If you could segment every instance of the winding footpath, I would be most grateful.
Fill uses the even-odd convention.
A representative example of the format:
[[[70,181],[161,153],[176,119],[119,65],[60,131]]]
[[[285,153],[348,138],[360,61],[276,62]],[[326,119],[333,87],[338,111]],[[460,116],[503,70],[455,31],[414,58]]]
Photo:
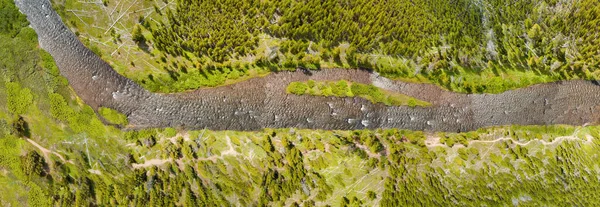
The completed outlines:
[[[358,70],[331,69],[316,71],[309,75],[298,72],[281,72],[231,85],[176,94],[158,94],[149,92],[130,80],[118,74],[106,63],[84,46],[64,24],[47,0],[16,0],[16,4],[27,17],[39,37],[40,46],[53,56],[62,75],[66,77],[74,90],[86,103],[96,109],[102,106],[119,110],[128,116],[131,128],[168,127],[180,127],[188,129],[237,130],[259,130],[263,128],[286,128],[290,127],[320,129],[398,128],[429,131],[467,131],[488,126],[517,124],[522,125],[536,125],[559,124],[582,125],[586,123],[596,123],[600,117],[600,87],[588,81],[569,81],[537,85],[500,94],[458,94],[443,90],[434,85],[409,83],[390,80],[368,71]],[[284,90],[291,81],[310,80],[336,80],[343,79],[377,86],[430,102],[433,106],[425,108],[389,107],[357,98],[316,97],[289,95]]]

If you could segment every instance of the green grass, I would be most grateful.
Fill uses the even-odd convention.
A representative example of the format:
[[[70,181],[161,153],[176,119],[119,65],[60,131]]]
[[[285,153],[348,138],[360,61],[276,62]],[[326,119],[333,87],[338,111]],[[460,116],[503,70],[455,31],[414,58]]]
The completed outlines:
[[[128,121],[127,116],[113,109],[108,108],[104,107],[100,107],[98,110],[99,114],[107,121],[112,124],[124,126],[128,125]]]
[[[310,80],[306,82],[291,82],[286,89],[287,93],[298,95],[303,95],[343,97],[360,97],[368,100],[374,103],[382,103],[389,106],[400,106],[407,105],[411,107],[426,107],[431,105],[430,103],[402,94],[389,91],[383,90],[375,86],[341,80],[336,82],[332,81],[321,82]]]

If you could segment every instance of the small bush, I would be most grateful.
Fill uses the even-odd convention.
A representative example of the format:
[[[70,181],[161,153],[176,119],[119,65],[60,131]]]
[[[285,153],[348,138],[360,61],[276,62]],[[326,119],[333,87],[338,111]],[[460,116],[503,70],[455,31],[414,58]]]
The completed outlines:
[[[339,97],[344,97],[348,94],[349,90],[347,81],[341,80],[331,85],[333,85],[332,91],[334,94],[335,95]]]
[[[144,44],[146,40],[139,25],[136,25],[133,31],[132,32],[132,37],[133,41],[134,41],[138,44]]]
[[[408,106],[413,108],[417,106],[417,102],[414,98],[410,98],[408,101]]]
[[[287,88],[287,92],[292,94],[301,95],[305,94],[308,87],[306,84],[299,82],[292,82]]]

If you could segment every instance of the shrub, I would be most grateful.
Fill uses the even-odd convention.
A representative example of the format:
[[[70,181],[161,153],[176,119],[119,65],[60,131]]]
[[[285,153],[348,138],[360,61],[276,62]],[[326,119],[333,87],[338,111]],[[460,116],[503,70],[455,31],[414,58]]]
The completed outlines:
[[[130,141],[145,140],[147,139],[151,141],[152,142],[156,141],[154,140],[157,134],[157,131],[154,129],[144,129],[146,130],[142,130],[128,131],[126,132],[124,137],[125,139]],[[153,142],[152,145],[154,144]]]
[[[29,177],[42,176],[44,173],[43,169],[45,165],[45,162],[43,157],[35,151],[31,151],[26,154],[26,155],[21,157],[22,167],[23,172]]]
[[[308,79],[307,84],[309,88],[314,88],[316,86],[316,82],[313,80],[309,80]]]
[[[133,31],[132,32],[132,37],[133,41],[134,41],[138,44],[144,44],[146,40],[139,25],[136,25]]]
[[[69,117],[73,116],[74,112],[68,105],[62,95],[55,93],[51,93],[50,95],[49,93],[50,105],[50,111],[52,116],[57,119],[63,121],[68,121]]]
[[[417,106],[417,102],[414,98],[410,98],[408,101],[408,106],[413,108]]]
[[[7,98],[7,104],[9,111],[17,115],[24,114],[33,103],[33,95],[30,90],[31,89],[26,88],[22,88],[20,84],[15,82],[6,83],[6,87],[8,95]]]
[[[360,95],[364,95],[368,94],[368,87],[367,89],[366,85],[353,83],[350,88],[352,93],[358,96]]]
[[[305,94],[308,87],[306,84],[299,82],[292,82],[287,88],[287,92],[292,94],[301,95]]]
[[[346,81],[342,80],[340,80],[333,85],[333,89],[332,90],[335,95],[339,97],[345,97],[349,91],[348,84]]]
[[[370,96],[374,102],[384,102],[385,100],[385,94],[377,87],[372,85],[368,85],[367,87],[368,89],[368,93],[364,95],[366,95]]]

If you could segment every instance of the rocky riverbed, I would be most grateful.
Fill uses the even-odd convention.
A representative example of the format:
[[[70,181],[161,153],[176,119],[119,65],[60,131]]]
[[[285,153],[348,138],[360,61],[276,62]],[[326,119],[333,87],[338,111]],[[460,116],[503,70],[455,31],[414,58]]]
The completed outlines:
[[[517,124],[522,125],[568,124],[577,125],[597,122],[600,116],[597,109],[600,103],[600,86],[588,81],[570,81],[542,84],[498,94],[459,94],[446,91],[434,85],[409,83],[391,80],[365,70],[328,69],[314,72],[310,75],[299,72],[281,72],[231,85],[176,94],[158,94],[149,92],[130,80],[117,73],[105,62],[84,46],[64,24],[47,0],[16,0],[16,4],[27,17],[39,37],[40,46],[53,56],[62,75],[66,77],[77,94],[88,104],[95,108],[102,106],[119,110],[128,116],[131,128],[168,127],[181,127],[189,129],[238,130],[259,130],[263,128],[283,128],[290,127],[320,129],[398,128],[431,131],[466,131],[488,126]],[[340,98],[288,95],[284,90],[291,81],[310,80],[336,80],[343,79],[377,86],[430,102],[434,105],[426,108],[390,107],[380,104],[373,104],[360,98]]]

